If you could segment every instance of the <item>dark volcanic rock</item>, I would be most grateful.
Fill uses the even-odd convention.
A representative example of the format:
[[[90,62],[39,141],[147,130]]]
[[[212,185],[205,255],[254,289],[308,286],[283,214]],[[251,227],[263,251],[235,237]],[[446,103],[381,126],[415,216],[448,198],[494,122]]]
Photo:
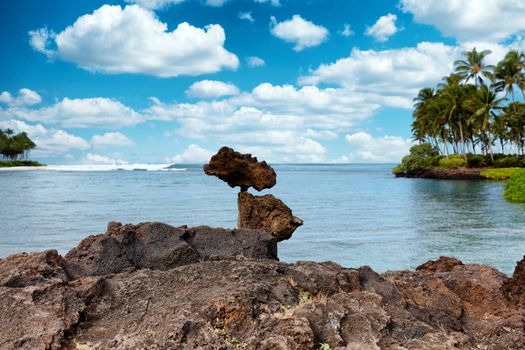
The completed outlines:
[[[234,187],[239,186],[244,193],[251,186],[258,191],[271,188],[276,185],[276,175],[274,170],[264,161],[258,163],[257,158],[251,156],[251,154],[242,154],[227,147],[223,147],[210,159],[210,163],[204,166],[204,171],[207,175],[216,176],[220,179],[228,183],[229,187]]]
[[[433,179],[448,180],[486,180],[488,179],[481,176],[481,172],[487,168],[467,168],[449,169],[433,168],[431,169],[421,169],[413,172],[409,174],[401,173],[396,175],[396,177],[419,178]]]
[[[44,252],[31,254],[23,253],[13,255],[3,260],[0,259],[0,286],[19,288],[45,283],[52,281],[60,283],[67,281],[67,277],[63,267],[63,260],[56,250],[49,250]]]
[[[243,229],[234,230],[216,229],[204,226],[193,228],[181,227],[177,228],[161,223],[144,223],[137,225],[124,225],[112,222],[108,226],[108,230],[106,234],[91,236],[85,239],[65,256],[67,271],[74,278],[85,276],[100,276],[143,268],[158,269],[164,270],[178,266],[194,263],[204,259],[243,256],[250,259],[277,259],[277,250],[276,241],[270,234],[259,231]]]
[[[293,216],[291,209],[280,200],[271,195],[259,196],[255,196],[247,192],[240,192],[238,195],[238,208],[239,212],[238,221],[238,227],[261,230],[270,233],[279,241],[285,240],[290,238],[297,227],[301,226],[303,222],[300,218]]]
[[[54,249],[46,252],[29,254],[23,253],[14,255],[0,261],[0,349],[62,349],[62,342],[67,334],[76,326],[86,305],[84,301],[98,294],[92,287],[100,281],[95,279],[83,281],[80,285],[68,285],[68,279],[63,268],[63,260]]]
[[[525,255],[522,260],[518,262],[516,266],[512,277],[505,282],[502,289],[505,294],[510,301],[522,307],[525,306]]]
[[[453,270],[457,266],[463,265],[463,263],[457,259],[454,258],[441,256],[438,260],[434,261],[431,260],[421,265],[416,268],[417,271],[428,272],[449,272]]]
[[[418,271],[394,271],[379,275],[369,267],[349,270],[334,263],[301,262],[290,264],[264,258],[276,253],[265,244],[253,248],[254,241],[275,242],[267,233],[261,231],[212,229],[207,227],[175,228],[161,224],[122,225],[111,223],[107,234],[88,238],[64,260],[55,251],[15,255],[0,261],[0,349],[265,349],[317,350],[323,342],[335,350],[362,349],[422,350],[461,349],[497,349],[516,350],[525,348],[525,308],[518,302],[507,300],[509,288],[523,292],[523,267],[520,263],[512,280],[489,266],[463,264],[457,260],[444,257],[421,266]],[[66,274],[65,266],[71,263],[74,276]],[[239,255],[263,258],[249,261]],[[106,274],[102,278],[85,274]]]

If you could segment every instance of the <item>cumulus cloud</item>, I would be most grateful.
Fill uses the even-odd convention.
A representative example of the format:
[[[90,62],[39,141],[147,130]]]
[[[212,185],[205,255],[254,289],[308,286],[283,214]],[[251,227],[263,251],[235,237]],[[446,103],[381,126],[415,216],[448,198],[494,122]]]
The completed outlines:
[[[276,7],[281,6],[280,1],[281,0],[253,0],[257,3],[270,3],[271,5]]]
[[[255,56],[251,56],[247,58],[246,61],[249,67],[253,67],[251,68],[265,66],[266,64],[266,63],[262,58]]]
[[[195,144],[191,144],[182,153],[175,156],[171,158],[167,158],[164,160],[168,163],[207,163],[210,159],[214,152],[210,151],[199,146]]]
[[[83,138],[73,135],[63,130],[49,129],[40,124],[31,125],[23,121],[15,120],[7,120],[3,121],[0,121],[0,128],[10,128],[17,132],[26,132],[30,138],[34,141],[37,147],[33,152],[34,156],[53,157],[64,155],[73,150],[87,150],[90,148],[90,144]]]
[[[401,0],[400,4],[403,11],[413,14],[415,22],[432,25],[446,35],[454,37],[463,42],[472,41],[487,41],[498,42],[517,34],[522,33],[525,29],[525,2],[518,0],[489,0],[485,1],[473,0]]]
[[[91,144],[95,147],[101,148],[108,147],[116,147],[133,146],[134,142],[125,135],[119,132],[110,132],[100,135],[94,135],[91,140]]]
[[[19,89],[18,96],[13,96],[7,91],[3,91],[0,95],[0,103],[6,104],[9,106],[29,106],[41,103],[42,100],[40,95],[36,92],[32,90],[25,88]]]
[[[315,24],[302,18],[300,15],[294,15],[292,19],[281,22],[277,22],[275,17],[271,17],[271,33],[275,36],[285,41],[290,42],[295,44],[294,49],[296,51],[300,51],[306,48],[317,46],[324,42],[327,38],[329,34],[328,30],[324,27]]]
[[[36,108],[29,108],[26,106],[10,106],[6,109],[0,109],[0,120],[15,119],[22,119],[28,121],[57,125],[68,128],[83,128],[92,127],[113,128],[134,125],[144,120],[142,116],[129,107],[125,106],[120,102],[112,99],[99,97],[95,98],[73,99],[67,97],[62,100],[48,107]]]
[[[414,47],[376,51],[353,49],[349,57],[340,59],[333,63],[321,65],[307,76],[303,76],[298,80],[302,84],[334,83],[352,90],[382,95],[394,105],[397,103],[399,107],[411,108],[413,98],[421,88],[434,85],[453,70],[453,62],[460,55],[462,48],[449,46],[442,43],[435,43],[423,42]]]
[[[156,9],[161,9],[169,6],[178,4],[183,2],[186,0],[126,0],[127,3],[132,3],[137,4],[144,8],[149,9],[155,10]]]
[[[83,164],[102,165],[126,165],[129,163],[128,162],[122,159],[118,158],[114,158],[97,154],[87,153],[83,160],[82,161]]]
[[[291,85],[275,85],[264,83],[257,86],[250,92],[245,92],[229,98],[217,101],[201,101],[194,103],[165,104],[159,101],[142,112],[145,118],[155,120],[175,121],[177,126],[174,134],[204,142],[211,142],[230,145],[247,152],[253,151],[271,161],[288,162],[319,162],[326,161],[326,149],[319,141],[336,139],[339,133],[349,130],[370,116],[388,101],[378,95],[357,93],[341,88],[321,88],[314,86],[305,86],[298,88]]]
[[[246,12],[240,12],[238,15],[239,19],[248,21],[252,23],[255,21],[252,15],[252,12],[250,11]]]
[[[219,81],[207,80],[204,80],[193,83],[186,92],[188,96],[200,98],[216,98],[218,97],[235,95],[239,94],[239,90],[236,86],[232,84]]]
[[[184,75],[197,75],[217,72],[225,68],[236,69],[239,64],[238,57],[224,49],[225,33],[222,27],[216,24],[208,25],[203,29],[195,27],[185,22],[179,24],[171,33],[166,23],[160,22],[154,13],[136,5],[130,5],[125,7],[104,5],[91,14],[83,15],[63,31],[51,37],[48,31],[43,29],[29,32],[31,45],[34,49],[47,55],[71,62],[88,71],[112,74],[125,73],[136,73],[164,77],[172,77]],[[51,42],[57,46],[55,50],[44,44]]]
[[[184,2],[186,0],[126,0],[127,3],[137,4],[144,8],[153,10],[166,8],[166,7]],[[223,5],[228,0],[206,0],[204,3],[208,6],[219,7]]]
[[[351,28],[350,24],[346,23],[345,23],[343,27],[343,29],[340,33],[341,35],[345,37],[349,37],[355,34],[353,30]]]
[[[346,135],[345,139],[350,144],[352,151],[348,157],[341,160],[345,159],[354,162],[382,162],[386,163],[393,162],[399,162],[402,157],[406,155],[413,144],[412,140],[396,136],[391,136],[375,137],[365,132],[357,132],[357,133]]]
[[[398,31],[396,24],[397,16],[390,13],[386,15],[381,17],[380,17],[372,27],[368,27],[364,34],[374,37],[377,41],[381,42],[385,42],[393,35]]]
[[[66,97],[61,101],[51,106],[32,111],[26,114],[29,120],[34,120],[59,125],[70,128],[101,127],[118,127],[134,125],[141,121],[140,115],[132,109],[115,100],[106,98],[97,98],[71,99]]]

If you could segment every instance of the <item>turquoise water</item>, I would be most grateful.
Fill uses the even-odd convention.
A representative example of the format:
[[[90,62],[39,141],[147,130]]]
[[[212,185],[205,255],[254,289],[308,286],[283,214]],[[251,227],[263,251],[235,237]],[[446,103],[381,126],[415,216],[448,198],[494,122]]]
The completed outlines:
[[[280,258],[285,261],[309,260],[320,261],[331,260],[348,267],[369,265],[378,271],[413,268],[429,259],[443,255],[454,256],[466,262],[490,264],[510,275],[516,262],[525,255],[525,205],[509,203],[502,198],[503,183],[493,182],[441,181],[414,179],[395,179],[390,173],[391,165],[276,165],[278,184],[274,189],[262,193],[273,193],[287,203],[304,222],[291,239],[278,245]],[[207,225],[221,227],[234,227],[236,223],[236,190],[215,178],[206,176],[199,166],[188,166],[186,171],[169,172],[161,171],[0,171],[0,258],[19,251],[37,251],[54,247],[64,254],[86,236],[104,232],[108,221],[132,222],[160,221],[175,225]]]

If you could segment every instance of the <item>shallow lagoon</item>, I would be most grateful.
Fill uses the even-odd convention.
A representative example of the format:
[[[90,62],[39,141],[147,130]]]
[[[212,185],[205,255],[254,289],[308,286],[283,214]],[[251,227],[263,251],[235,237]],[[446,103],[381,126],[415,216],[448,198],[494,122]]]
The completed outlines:
[[[515,262],[525,256],[525,205],[509,203],[502,198],[503,183],[492,182],[444,181],[417,179],[396,179],[389,173],[393,165],[277,165],[278,185],[273,189],[262,193],[273,193],[287,203],[305,223],[290,240],[279,244],[280,259],[291,262],[296,260],[335,261],[347,267],[369,265],[378,271],[413,268],[427,260],[442,255],[454,256],[466,262],[490,264],[509,274],[513,271]],[[35,251],[54,247],[64,254],[87,235],[104,232],[108,221],[133,222],[160,221],[175,225],[205,225],[234,228],[236,221],[236,190],[216,179],[204,175],[200,166],[183,166],[187,171],[82,171],[78,168],[68,170],[8,171],[0,172],[0,187],[2,191],[0,218],[0,258],[21,251]]]

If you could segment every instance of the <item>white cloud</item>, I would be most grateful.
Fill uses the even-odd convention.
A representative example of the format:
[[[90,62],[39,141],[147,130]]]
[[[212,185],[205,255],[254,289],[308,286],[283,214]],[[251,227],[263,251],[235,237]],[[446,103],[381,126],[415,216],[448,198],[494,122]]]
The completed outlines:
[[[125,135],[119,132],[109,132],[102,135],[94,135],[91,140],[91,144],[95,147],[101,147],[99,148],[110,147],[114,147],[133,146],[134,142]]]
[[[525,29],[525,2],[520,0],[406,0],[400,0],[402,10],[413,14],[415,22],[432,25],[441,31],[444,35],[454,37],[463,42],[472,41],[481,41],[498,42],[517,34],[522,33]]]
[[[246,20],[252,23],[255,21],[252,15],[252,12],[250,11],[246,12],[239,12],[238,17],[242,20]]]
[[[27,121],[40,122],[48,124],[58,125],[69,128],[103,127],[104,128],[130,126],[136,124],[144,120],[141,115],[118,101],[106,98],[97,98],[71,99],[66,97],[62,101],[58,102],[51,106],[34,109],[23,106],[22,107],[12,106],[6,109],[0,109],[0,120],[17,119],[22,119]]]
[[[239,90],[236,86],[232,84],[219,81],[207,80],[204,80],[193,83],[186,92],[188,96],[200,98],[216,98],[218,97],[235,95],[239,94]]]
[[[275,17],[271,17],[271,33],[275,36],[285,41],[290,42],[295,44],[294,49],[296,51],[302,51],[304,48],[318,46],[326,40],[329,34],[328,30],[325,27],[317,25],[304,19],[299,15],[294,15],[292,19],[277,23]]]
[[[153,10],[166,8],[166,7],[184,2],[186,0],[124,0],[128,3],[131,3],[139,5],[144,8]],[[228,0],[206,0],[205,3],[207,6],[218,7],[222,6]]]
[[[126,2],[130,3],[134,3],[139,5],[144,8],[149,9],[155,10],[156,9],[161,9],[166,7],[184,2],[186,0],[126,0]]]
[[[246,59],[246,60],[249,67],[258,67],[265,66],[266,64],[266,63],[262,58],[255,56],[251,56]]]
[[[38,104],[42,102],[41,96],[36,92],[27,88],[23,88],[19,90],[17,97],[12,96],[8,91],[5,91],[0,94],[0,102],[8,105],[9,106],[28,106]]]
[[[128,162],[122,159],[118,158],[113,158],[106,156],[96,154],[88,153],[87,153],[82,162],[84,164],[106,165],[126,165],[129,163]]]
[[[333,140],[338,138],[338,136],[336,132],[329,130],[319,130],[307,129],[304,135],[311,138],[315,139],[326,140]]]
[[[251,92],[245,92],[233,97],[218,101],[174,104],[157,103],[142,113],[146,119],[172,120],[176,122],[177,127],[174,134],[203,142],[212,142],[218,144],[227,144],[244,151],[259,154],[270,161],[289,162],[319,162],[326,161],[326,149],[318,140],[332,140],[338,138],[338,133],[350,130],[377,111],[385,101],[382,97],[371,94],[362,94],[344,89],[329,88],[323,89],[313,86],[306,86],[299,88],[289,85],[275,85],[264,83],[254,88]]]
[[[205,3],[206,5],[214,7],[220,7],[224,5],[227,1],[228,0],[206,0]]]
[[[281,6],[280,1],[281,0],[253,0],[257,3],[270,3],[271,5],[276,7]]]
[[[203,29],[195,27],[185,22],[178,25],[176,29],[170,32],[166,23],[161,23],[154,13],[136,5],[132,5],[124,7],[104,5],[92,13],[79,17],[76,22],[54,37],[43,38],[45,30],[30,31],[30,42],[34,49],[48,55],[75,63],[80,67],[89,71],[113,74],[124,73],[135,73],[166,77],[173,77],[183,75],[197,75],[217,72],[225,68],[236,69],[239,63],[238,57],[224,49],[225,35],[223,28],[218,24],[208,25]],[[40,43],[52,41],[56,44],[56,51]]]
[[[340,33],[341,35],[345,37],[349,37],[355,34],[353,30],[351,28],[350,24],[346,23],[345,22],[343,29]]]
[[[36,149],[32,152],[34,156],[51,157],[64,155],[73,150],[87,150],[90,148],[90,144],[82,138],[71,134],[63,130],[49,129],[45,127],[41,124],[31,125],[19,120],[8,120],[4,121],[0,121],[0,128],[10,128],[17,132],[26,132],[30,138],[34,141],[37,146]]]
[[[118,101],[106,98],[97,98],[71,99],[66,97],[61,101],[51,106],[23,113],[26,119],[36,121],[59,125],[70,128],[99,127],[118,127],[134,125],[141,121],[141,117],[137,112]]]
[[[381,17],[377,21],[372,27],[368,27],[364,34],[374,37],[377,41],[381,42],[385,42],[393,35],[399,30],[396,25],[397,16],[390,13],[386,15]]]
[[[195,144],[190,144],[188,148],[181,153],[171,158],[167,158],[164,160],[168,163],[207,163],[210,159],[214,152],[210,151],[199,146]]]
[[[52,31],[51,31],[45,27],[33,31],[29,31],[30,40],[30,44],[33,49],[44,54],[49,57],[53,57],[54,51],[48,48],[50,45],[52,40],[56,39],[56,34]]]
[[[345,139],[351,145],[351,152],[349,156],[340,160],[340,161],[367,162],[382,162],[386,163],[391,162],[399,162],[402,157],[406,155],[413,144],[413,141],[401,137],[393,136],[374,137],[367,133],[363,132],[357,132],[357,133],[346,135]]]
[[[302,77],[298,80],[302,84],[334,83],[354,91],[377,94],[389,99],[391,105],[398,105],[398,107],[411,108],[413,98],[422,87],[433,86],[453,70],[453,63],[463,49],[446,45],[442,43],[433,43],[423,42],[414,47],[378,51],[353,49],[349,57],[340,59],[331,64],[321,65],[307,76]]]

